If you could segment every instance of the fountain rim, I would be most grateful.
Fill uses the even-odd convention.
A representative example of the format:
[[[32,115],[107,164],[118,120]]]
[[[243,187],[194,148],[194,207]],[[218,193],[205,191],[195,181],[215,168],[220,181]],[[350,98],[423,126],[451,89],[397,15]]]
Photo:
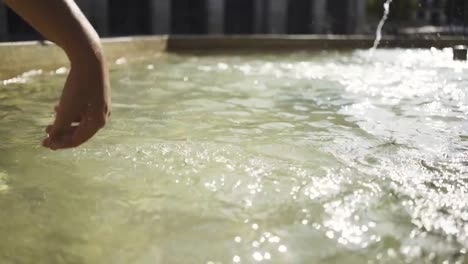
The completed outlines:
[[[163,50],[168,52],[188,49],[192,50],[205,49],[243,49],[247,48],[256,49],[262,49],[266,47],[273,49],[294,48],[309,49],[325,48],[338,49],[364,49],[372,47],[375,37],[371,35],[276,35],[270,34],[268,35],[171,35],[149,36],[138,36],[120,37],[102,38],[103,45],[126,44],[133,42],[163,42],[166,44]],[[468,38],[461,36],[384,36],[379,48],[429,48],[434,47],[438,48],[459,45],[468,45]],[[35,46],[54,46],[54,44],[48,41],[22,41],[18,42],[0,42],[0,53],[2,47]]]
[[[223,54],[235,52],[250,52],[254,53],[279,52],[335,50],[345,50],[368,49],[372,47],[375,37],[370,35],[202,35],[165,35],[161,36],[141,36],[106,38],[102,39],[104,50],[108,61],[114,61],[121,57],[131,58],[135,57],[145,57],[159,55],[166,53],[219,53]],[[50,42],[29,41],[27,42],[8,42],[0,43],[0,80],[11,78],[32,69],[42,69],[47,70],[69,65],[63,52],[55,45]],[[439,36],[384,36],[378,48],[419,48],[419,49],[452,47],[458,45],[468,45],[468,39],[461,37]]]
[[[204,36],[182,35],[177,35],[173,36],[166,36],[167,46],[167,51],[172,52],[196,50],[226,51],[245,50],[265,51],[266,50],[315,50],[324,49],[339,50],[370,49],[373,45],[376,37],[369,35],[218,35]],[[442,48],[468,44],[468,40],[462,37],[453,37],[445,36],[441,37],[429,36],[387,36],[382,38],[378,48]]]

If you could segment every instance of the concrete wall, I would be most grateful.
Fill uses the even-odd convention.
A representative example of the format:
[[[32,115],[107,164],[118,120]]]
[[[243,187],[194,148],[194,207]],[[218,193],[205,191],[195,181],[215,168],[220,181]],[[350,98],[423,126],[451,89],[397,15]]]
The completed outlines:
[[[366,19],[366,0],[347,0],[351,2],[350,9],[348,12],[348,22],[351,27],[350,27],[348,32],[352,34],[358,34],[363,33],[365,25]]]
[[[4,41],[8,40],[8,25],[6,9],[5,5],[4,5],[2,0],[0,0],[0,41]]]
[[[265,8],[266,2],[267,0],[251,0],[255,3],[253,3],[254,7],[254,24],[253,26],[254,30],[254,34],[258,34],[265,33],[266,31],[267,26],[267,22],[265,18],[266,16]]]
[[[257,34],[284,34],[288,33],[288,5],[293,4],[295,0],[251,0],[253,7],[252,33]],[[162,35],[171,33],[171,12],[177,12],[177,10],[171,10],[171,0],[137,0],[140,1],[147,1],[149,7],[148,10],[137,9],[137,12],[141,12],[149,18],[149,32],[145,31],[143,34],[148,34]],[[110,0],[75,0],[85,14],[101,36],[119,35],[110,24],[109,4]],[[308,25],[305,33],[311,33],[315,34],[330,33],[329,8],[331,0],[310,0],[309,18],[304,23]],[[366,0],[346,0],[346,5],[343,4],[342,0],[338,0],[336,6],[338,8],[344,7],[347,15],[338,19],[343,20],[347,28],[344,32],[338,33],[361,33],[365,23]],[[205,26],[207,34],[225,34],[226,26],[226,0],[204,0],[206,4]],[[5,7],[0,0],[0,41],[9,40],[8,31],[8,23]],[[120,3],[116,0],[112,3]],[[125,34],[132,31],[128,31],[122,34]]]
[[[287,13],[288,1],[286,0],[270,0],[267,6],[267,10],[266,14],[268,23],[267,26],[267,33],[274,34],[286,34]],[[307,21],[304,22],[307,23]]]
[[[311,12],[311,32],[317,34],[321,34],[326,33],[327,23],[327,0],[311,0],[312,3],[310,12]]]
[[[108,21],[109,21],[108,14],[108,2],[100,0],[75,0],[75,1],[81,9],[82,11],[88,18],[95,28],[98,33],[102,36],[108,36],[109,32],[109,28]]]
[[[224,19],[225,1],[223,0],[206,0],[207,2],[207,20],[206,25],[208,34],[223,34],[224,32]]]
[[[150,4],[151,30],[152,34],[158,34],[156,35],[166,34],[170,34],[171,9],[171,5],[170,0],[149,0]]]

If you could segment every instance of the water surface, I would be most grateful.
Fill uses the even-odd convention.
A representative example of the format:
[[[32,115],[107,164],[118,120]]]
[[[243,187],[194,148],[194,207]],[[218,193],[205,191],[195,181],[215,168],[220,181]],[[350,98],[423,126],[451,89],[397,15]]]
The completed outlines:
[[[0,86],[0,263],[376,263],[467,263],[468,238],[468,65],[451,61],[450,50],[376,50],[373,62],[368,62],[368,51],[303,53],[259,55],[173,55],[138,60],[122,58],[112,65],[113,117],[108,127],[84,147],[69,151],[51,152],[40,147],[44,127],[52,120],[52,109],[57,100],[66,75],[63,68],[55,72],[31,71]]]

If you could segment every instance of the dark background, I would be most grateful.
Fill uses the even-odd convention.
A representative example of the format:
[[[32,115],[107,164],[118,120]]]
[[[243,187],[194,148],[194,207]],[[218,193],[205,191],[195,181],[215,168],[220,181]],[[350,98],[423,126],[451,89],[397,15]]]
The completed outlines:
[[[161,22],[154,22],[153,18],[158,16],[152,7],[157,0],[76,0],[93,25],[95,25],[101,36],[119,36],[165,34],[266,34],[270,33],[289,34],[374,34],[375,28],[383,12],[383,0],[324,0],[325,6],[320,18],[314,20],[313,11],[313,2],[321,0],[285,0],[284,11],[285,16],[283,20],[269,11],[274,0],[224,0],[223,9],[216,14],[221,17],[218,31],[214,32],[210,31],[209,19],[213,14],[208,13],[210,0],[160,0],[167,1],[170,8],[162,13],[167,17],[167,26],[161,30],[153,27]],[[393,0],[389,20],[385,27],[385,34],[423,34],[445,35],[468,35],[468,0]],[[2,4],[0,0],[0,25],[3,24],[3,34],[0,28],[0,40],[5,41],[32,40],[42,38],[33,29],[13,12]],[[95,9],[96,1],[107,7],[102,10]],[[360,13],[356,7],[360,3],[365,12]],[[268,23],[279,23],[279,28],[272,28]],[[320,27],[313,27],[318,23]],[[423,33],[420,29],[425,29]]]

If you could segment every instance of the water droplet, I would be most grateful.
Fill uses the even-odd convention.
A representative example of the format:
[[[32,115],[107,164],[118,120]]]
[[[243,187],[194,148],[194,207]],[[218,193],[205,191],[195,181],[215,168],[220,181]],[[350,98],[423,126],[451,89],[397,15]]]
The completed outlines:
[[[115,62],[115,64],[120,65],[127,63],[127,60],[125,58],[121,57],[122,58],[118,58]]]
[[[255,252],[252,256],[254,259],[255,260],[259,262],[263,260],[263,255],[259,252]]]
[[[219,68],[217,69],[223,70],[227,70],[229,67],[227,64],[223,63],[218,63],[217,67]]]
[[[274,237],[271,237],[267,240],[271,243],[278,243],[280,242],[280,238],[277,236],[272,236]]]
[[[55,74],[59,75],[66,74],[68,71],[69,70],[65,67],[61,67],[55,70]]]
[[[278,247],[278,251],[282,253],[288,252],[286,251],[288,250],[287,247],[285,245],[281,245]]]

